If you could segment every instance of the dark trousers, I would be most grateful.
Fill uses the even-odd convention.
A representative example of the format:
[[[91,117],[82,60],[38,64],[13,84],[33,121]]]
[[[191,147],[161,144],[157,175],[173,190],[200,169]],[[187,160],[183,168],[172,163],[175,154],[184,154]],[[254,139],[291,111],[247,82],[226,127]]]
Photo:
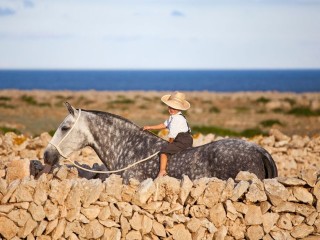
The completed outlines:
[[[178,134],[172,143],[168,143],[167,145],[163,146],[161,150],[160,149],[160,153],[163,153],[168,155],[172,155],[177,153],[190,147],[192,147],[193,142],[193,138],[192,137],[189,133],[182,132]]]

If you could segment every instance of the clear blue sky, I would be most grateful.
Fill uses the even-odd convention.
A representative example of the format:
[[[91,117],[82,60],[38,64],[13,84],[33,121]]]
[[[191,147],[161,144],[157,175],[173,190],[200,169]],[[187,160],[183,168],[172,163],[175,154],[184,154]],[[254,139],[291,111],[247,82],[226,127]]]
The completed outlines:
[[[193,0],[43,0],[0,0],[0,69],[22,68],[27,69],[242,69],[303,68],[320,68],[320,0]]]

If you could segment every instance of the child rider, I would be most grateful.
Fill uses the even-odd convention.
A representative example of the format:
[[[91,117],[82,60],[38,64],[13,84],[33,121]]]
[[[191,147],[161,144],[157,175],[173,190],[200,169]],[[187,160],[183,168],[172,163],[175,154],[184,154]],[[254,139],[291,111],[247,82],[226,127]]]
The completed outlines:
[[[158,175],[160,177],[167,175],[166,167],[167,167],[168,156],[175,154],[187,148],[192,147],[193,141],[191,134],[191,130],[186,119],[182,114],[181,111],[184,111],[190,108],[190,104],[185,98],[185,94],[179,92],[175,92],[170,95],[164,95],[161,99],[168,107],[168,109],[170,116],[165,122],[157,125],[149,126],[144,126],[142,130],[158,130],[167,128],[169,131],[168,138],[169,136],[169,143],[163,147],[160,151],[160,169]]]

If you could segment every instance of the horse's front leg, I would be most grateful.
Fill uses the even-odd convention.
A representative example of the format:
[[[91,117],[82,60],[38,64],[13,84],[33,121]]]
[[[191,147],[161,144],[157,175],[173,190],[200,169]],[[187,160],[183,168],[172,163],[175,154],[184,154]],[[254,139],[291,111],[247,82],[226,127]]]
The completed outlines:
[[[47,173],[45,174],[49,173],[52,168],[52,166],[48,164],[45,164],[44,168],[42,168],[44,169],[40,171],[35,177],[35,179],[39,179],[39,178],[42,174]]]

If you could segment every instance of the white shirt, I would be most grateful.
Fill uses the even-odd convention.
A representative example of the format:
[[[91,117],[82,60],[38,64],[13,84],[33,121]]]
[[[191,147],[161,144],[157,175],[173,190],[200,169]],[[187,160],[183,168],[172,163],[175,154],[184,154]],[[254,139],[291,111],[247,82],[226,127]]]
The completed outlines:
[[[170,117],[164,123],[164,124],[169,131],[168,137],[171,138],[176,138],[177,134],[181,132],[188,132],[189,130],[189,128],[186,120],[184,116],[181,115],[181,112],[176,113],[178,114],[170,115]]]

